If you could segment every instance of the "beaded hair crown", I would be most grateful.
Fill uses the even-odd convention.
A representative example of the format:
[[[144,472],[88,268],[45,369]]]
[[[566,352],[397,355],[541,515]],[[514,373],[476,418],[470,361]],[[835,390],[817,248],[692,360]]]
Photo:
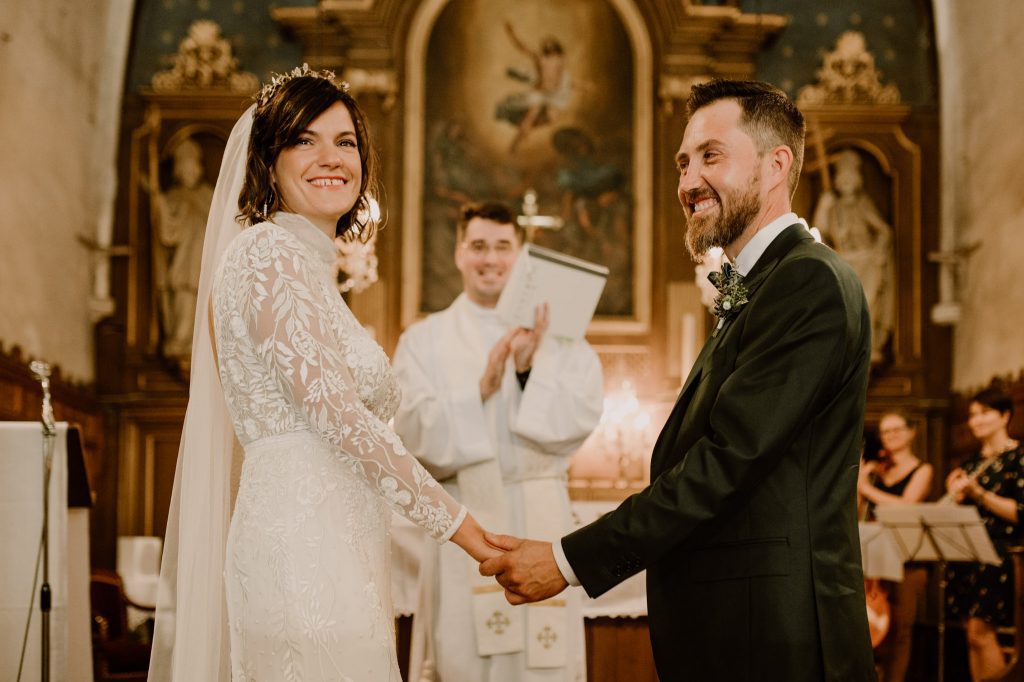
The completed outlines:
[[[334,72],[326,69],[318,71],[312,69],[304,62],[301,67],[297,67],[288,72],[281,74],[273,74],[271,81],[265,84],[257,94],[255,98],[258,109],[263,109],[281,86],[293,79],[299,77],[312,77],[328,81],[345,94],[349,92],[349,84],[343,81],[338,83]]]

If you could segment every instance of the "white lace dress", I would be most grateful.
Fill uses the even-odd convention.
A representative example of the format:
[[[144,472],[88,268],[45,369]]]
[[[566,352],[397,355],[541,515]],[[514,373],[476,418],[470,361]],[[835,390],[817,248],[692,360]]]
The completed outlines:
[[[246,228],[225,253],[213,290],[214,321],[221,382],[245,459],[229,535],[225,573],[233,681],[400,681],[395,650],[389,574],[389,505],[441,541],[449,539],[466,513],[423,469],[386,424],[401,400],[385,354],[349,311],[333,282],[334,247],[330,239],[302,217],[279,212],[273,222]]]

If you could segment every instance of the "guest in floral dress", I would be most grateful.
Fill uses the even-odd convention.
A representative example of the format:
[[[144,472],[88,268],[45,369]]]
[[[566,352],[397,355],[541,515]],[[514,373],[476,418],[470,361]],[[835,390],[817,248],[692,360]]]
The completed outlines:
[[[1013,407],[1011,398],[998,390],[987,389],[974,396],[969,407],[968,426],[981,444],[980,452],[969,458],[949,475],[946,482],[947,489],[954,502],[976,506],[998,554],[1004,559],[1000,566],[975,563],[954,563],[948,568],[947,611],[950,616],[963,621],[967,635],[969,663],[972,678],[976,681],[996,675],[1006,664],[997,639],[996,628],[1013,624],[1013,574],[1008,549],[1021,541],[1021,521],[1024,517],[1024,452],[1018,442],[1010,438],[1007,430]]]

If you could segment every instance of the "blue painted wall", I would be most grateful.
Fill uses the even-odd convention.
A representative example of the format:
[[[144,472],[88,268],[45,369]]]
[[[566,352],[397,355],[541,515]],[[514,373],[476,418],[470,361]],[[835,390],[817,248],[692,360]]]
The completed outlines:
[[[856,30],[864,34],[868,50],[875,56],[876,66],[882,71],[882,83],[895,83],[901,92],[903,102],[915,106],[936,107],[938,100],[933,41],[934,32],[925,0],[741,0],[740,6],[746,12],[766,12],[789,17],[790,23],[773,44],[758,58],[758,73],[760,78],[774,83],[794,97],[800,87],[817,80],[815,74],[825,53],[832,50],[839,35],[848,30]]]
[[[276,6],[316,5],[315,0],[287,0],[283,2],[269,2],[265,0],[137,0],[127,74],[127,92],[134,92],[149,86],[153,74],[169,67],[161,58],[176,53],[178,45],[186,35],[189,24],[198,19],[210,19],[220,24],[223,34],[230,42],[241,69],[254,73],[263,82],[271,72],[287,71],[302,62],[302,49],[300,44],[287,38],[270,16],[270,9]]]
[[[838,35],[853,28],[865,34],[867,44],[883,74],[883,83],[896,82],[905,103],[932,108],[937,102],[937,75],[934,69],[933,31],[928,19],[927,0],[741,0],[739,4],[744,11],[775,13],[790,17],[790,24],[758,60],[758,76],[776,84],[794,96],[800,87],[815,81],[822,55],[833,48]],[[206,18],[216,21],[231,42],[242,67],[264,80],[270,72],[286,71],[302,61],[301,45],[286,38],[270,17],[269,9],[276,6],[316,5],[315,0],[287,0],[278,3],[265,0],[138,0],[128,74],[128,91],[147,86],[153,73],[167,66],[160,61],[161,56],[174,53],[193,19]],[[709,0],[707,4],[721,4],[716,0]]]

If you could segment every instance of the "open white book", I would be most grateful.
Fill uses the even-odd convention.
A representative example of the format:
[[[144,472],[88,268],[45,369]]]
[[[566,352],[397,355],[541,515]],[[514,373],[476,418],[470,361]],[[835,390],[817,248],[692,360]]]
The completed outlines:
[[[575,340],[583,338],[593,315],[609,274],[609,268],[528,243],[522,249],[499,299],[496,310],[500,319],[510,326],[518,326],[530,329],[534,324],[536,307],[545,302],[549,303],[550,319],[548,334],[555,337]]]

